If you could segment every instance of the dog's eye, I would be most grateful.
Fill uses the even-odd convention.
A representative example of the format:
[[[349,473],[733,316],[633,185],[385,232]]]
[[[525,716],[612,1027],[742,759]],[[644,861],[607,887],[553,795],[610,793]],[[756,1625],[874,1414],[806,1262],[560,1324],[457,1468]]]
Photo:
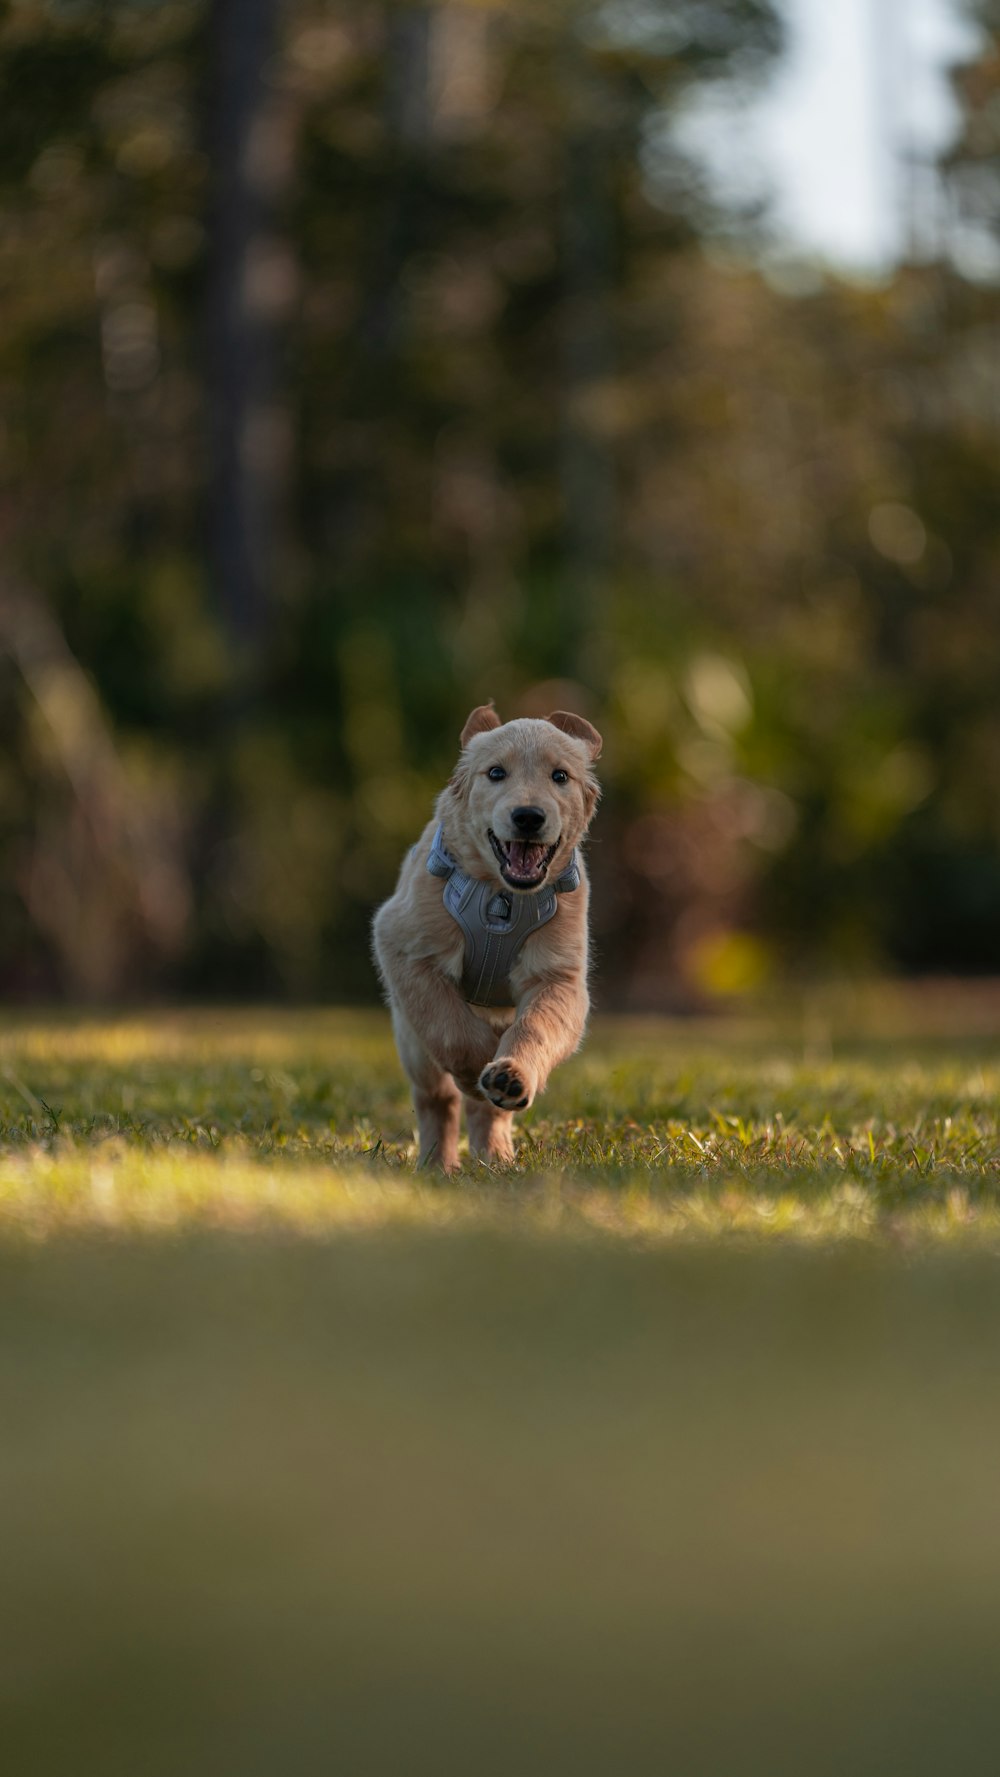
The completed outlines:
[[[491,781],[498,782],[504,780],[507,775],[506,769],[498,765],[491,768],[488,772],[488,777]]]
[[[569,775],[567,771],[561,768],[557,768],[552,773],[552,780],[559,785],[565,785],[569,780]]]

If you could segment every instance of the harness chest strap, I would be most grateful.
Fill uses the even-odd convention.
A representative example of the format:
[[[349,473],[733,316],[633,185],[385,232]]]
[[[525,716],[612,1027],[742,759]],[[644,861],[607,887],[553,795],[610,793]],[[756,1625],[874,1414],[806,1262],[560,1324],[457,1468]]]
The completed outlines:
[[[464,934],[465,946],[461,991],[468,1003],[486,1006],[507,1006],[513,1004],[510,976],[526,939],[552,919],[558,910],[558,894],[576,891],[581,879],[575,850],[561,876],[535,893],[507,893],[488,882],[474,878],[462,871],[446,848],[441,825],[436,831],[426,866],[429,874],[444,879],[443,902]]]

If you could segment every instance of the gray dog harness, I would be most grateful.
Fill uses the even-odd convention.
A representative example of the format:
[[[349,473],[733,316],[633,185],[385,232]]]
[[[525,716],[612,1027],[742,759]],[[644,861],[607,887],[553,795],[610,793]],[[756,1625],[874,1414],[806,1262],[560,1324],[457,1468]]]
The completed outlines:
[[[471,877],[460,868],[445,847],[442,828],[438,826],[427,862],[428,873],[444,879],[443,902],[465,936],[465,950],[461,989],[465,1001],[482,1006],[509,1006],[515,1001],[509,978],[526,939],[552,919],[558,910],[558,894],[576,891],[581,879],[575,850],[559,878],[534,893],[498,891],[494,884]]]

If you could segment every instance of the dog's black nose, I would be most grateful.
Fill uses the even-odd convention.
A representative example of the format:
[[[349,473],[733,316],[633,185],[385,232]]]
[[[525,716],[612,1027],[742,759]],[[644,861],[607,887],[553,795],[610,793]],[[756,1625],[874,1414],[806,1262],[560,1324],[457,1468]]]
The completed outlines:
[[[545,811],[535,806],[528,805],[515,807],[511,813],[511,821],[518,832],[527,835],[535,833],[542,827],[545,821]]]

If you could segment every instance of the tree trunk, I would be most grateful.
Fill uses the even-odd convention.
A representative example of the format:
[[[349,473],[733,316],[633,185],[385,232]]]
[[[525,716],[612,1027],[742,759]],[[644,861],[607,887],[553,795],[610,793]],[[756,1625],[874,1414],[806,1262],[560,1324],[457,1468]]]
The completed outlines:
[[[597,689],[607,651],[601,635],[602,609],[613,564],[615,531],[615,463],[605,428],[604,401],[614,362],[612,317],[614,208],[611,187],[611,144],[603,113],[607,100],[600,77],[587,67],[584,48],[574,44],[568,52],[570,126],[565,148],[562,227],[564,274],[563,337],[563,410],[561,470],[570,606],[575,642],[569,668]]]
[[[278,518],[287,476],[289,427],[281,398],[280,357],[282,327],[294,288],[293,264],[275,229],[275,211],[290,181],[291,137],[287,99],[268,80],[268,68],[275,51],[281,0],[213,0],[209,24],[209,95],[208,142],[211,167],[210,232],[207,304],[207,378],[211,448],[208,545],[216,602],[232,643],[237,676],[252,672],[262,650],[275,565]]]

